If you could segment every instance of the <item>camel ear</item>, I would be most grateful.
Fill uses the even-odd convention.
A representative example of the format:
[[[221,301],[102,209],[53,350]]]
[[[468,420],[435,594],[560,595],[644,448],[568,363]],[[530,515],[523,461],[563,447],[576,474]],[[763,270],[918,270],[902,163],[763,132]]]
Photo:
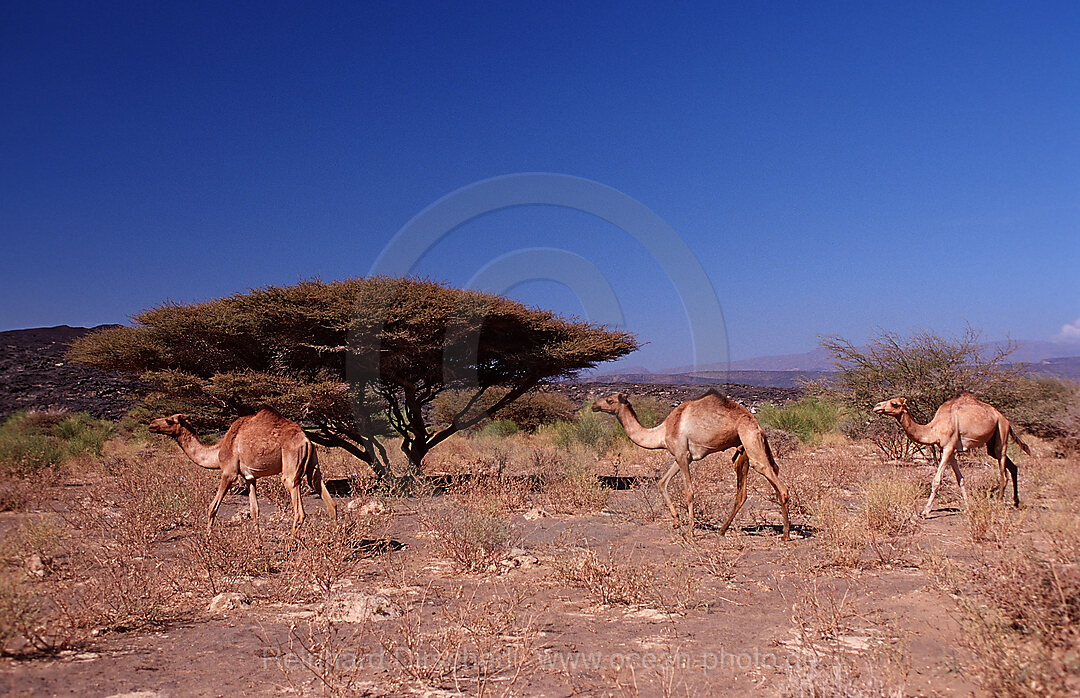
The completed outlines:
[[[190,420],[189,415],[185,414],[178,414],[177,417],[180,424],[186,428],[191,429],[191,424]]]
[[[906,398],[900,397],[901,398],[897,398],[897,402],[899,403],[901,407],[906,406],[907,403]]]
[[[624,393],[618,393],[617,397],[620,403],[624,403],[624,404],[628,402],[628,398],[626,394]]]

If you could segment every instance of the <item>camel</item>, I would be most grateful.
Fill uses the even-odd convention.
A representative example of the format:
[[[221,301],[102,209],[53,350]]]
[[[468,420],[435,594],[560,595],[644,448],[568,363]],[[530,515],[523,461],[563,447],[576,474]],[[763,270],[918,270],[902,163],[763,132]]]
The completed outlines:
[[[789,540],[788,489],[779,479],[779,470],[763,432],[753,415],[745,407],[710,389],[704,396],[678,405],[661,424],[650,429],[642,426],[625,394],[619,393],[595,401],[591,410],[614,414],[633,443],[647,449],[666,449],[676,461],[659,481],[658,486],[677,527],[680,519],[668,491],[669,482],[680,469],[683,475],[690,538],[694,527],[693,490],[689,464],[710,454],[738,446],[742,447],[733,458],[737,479],[737,491],[731,513],[719,532],[724,535],[746,499],[746,482],[749,464],[766,478],[776,491],[783,515],[783,540]]]
[[[947,401],[938,408],[932,420],[926,425],[916,423],[911,415],[905,397],[895,397],[877,404],[873,409],[873,413],[894,416],[910,439],[917,443],[936,446],[941,449],[941,460],[933,482],[929,498],[921,514],[924,518],[929,516],[947,464],[951,464],[967,509],[968,501],[964,480],[956,458],[956,451],[964,451],[985,445],[990,456],[1000,463],[999,495],[1004,499],[1007,482],[1006,470],[1012,476],[1014,507],[1020,507],[1018,492],[1018,468],[1006,454],[1007,440],[1011,436],[1024,452],[1030,456],[1030,449],[1017,435],[1006,418],[992,406],[977,399],[969,393],[962,393],[957,397]]]
[[[319,493],[330,516],[336,520],[336,510],[321,476],[315,449],[299,425],[268,409],[262,409],[254,415],[239,418],[230,427],[223,438],[216,445],[208,446],[201,443],[194,432],[187,415],[178,414],[153,420],[148,424],[149,431],[173,437],[188,457],[200,467],[221,471],[220,483],[216,494],[210,504],[207,533],[211,531],[217,510],[228,488],[240,475],[247,481],[251,517],[258,531],[258,508],[255,489],[256,478],[280,474],[284,485],[289,492],[294,512],[292,535],[293,539],[305,518],[300,492],[300,483],[305,477],[314,491]]]

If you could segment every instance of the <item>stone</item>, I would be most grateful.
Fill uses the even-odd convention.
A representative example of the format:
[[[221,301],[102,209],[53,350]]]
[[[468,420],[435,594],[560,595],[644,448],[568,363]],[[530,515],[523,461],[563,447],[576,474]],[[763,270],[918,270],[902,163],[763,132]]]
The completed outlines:
[[[246,595],[238,592],[223,592],[215,596],[210,603],[208,609],[210,613],[221,615],[227,611],[249,606],[250,602]]]
[[[45,560],[43,559],[41,555],[35,553],[29,557],[26,564],[28,572],[33,575],[39,577],[44,577],[48,572]]]
[[[368,621],[375,621],[398,617],[400,614],[386,597],[356,592],[346,592],[336,594],[323,606],[322,613],[328,620],[339,622],[360,623]]]
[[[366,502],[361,503],[361,500],[353,499],[346,505],[346,509],[350,511],[354,511],[361,516],[373,516],[387,513],[387,509],[385,505],[378,500],[373,499]]]

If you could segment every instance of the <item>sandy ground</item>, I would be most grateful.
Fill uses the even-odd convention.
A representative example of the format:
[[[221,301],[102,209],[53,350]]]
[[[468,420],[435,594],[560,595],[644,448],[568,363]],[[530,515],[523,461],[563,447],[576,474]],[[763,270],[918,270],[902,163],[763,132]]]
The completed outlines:
[[[966,530],[962,513],[947,504],[921,525],[903,559],[862,569],[823,565],[813,529],[797,524],[792,542],[779,541],[777,505],[756,491],[728,537],[703,529],[690,544],[658,512],[654,487],[646,485],[614,494],[604,511],[587,515],[515,514],[511,522],[519,559],[478,574],[458,574],[441,555],[422,519],[430,500],[398,500],[388,537],[404,545],[399,551],[367,556],[333,593],[382,596],[395,608],[413,612],[333,625],[348,678],[336,677],[346,692],[364,695],[483,693],[489,695],[775,695],[819,679],[838,660],[862,675],[900,682],[908,695],[968,695],[977,688],[963,672],[957,625],[949,614],[955,601],[936,589],[927,572],[916,565],[926,550],[964,556]],[[251,597],[251,604],[218,614],[208,612],[209,590],[158,630],[98,635],[81,648],[46,658],[0,661],[0,685],[5,695],[159,696],[315,695],[330,690],[303,663],[313,661],[297,641],[324,631],[322,602],[287,604]],[[475,624],[499,612],[512,619],[492,633],[491,657],[462,657],[458,670],[438,668],[441,657],[421,657],[409,671],[401,666],[401,628],[413,622],[421,634]],[[599,604],[594,594],[559,575],[567,558],[585,551],[659,579],[645,603]],[[224,521],[245,504],[244,497],[230,494],[220,512]],[[805,627],[829,627],[828,639],[815,644],[806,637]],[[283,536],[283,524],[268,519],[263,525]],[[315,498],[307,496],[307,509],[320,517]],[[487,662],[485,672],[475,671],[475,661]]]

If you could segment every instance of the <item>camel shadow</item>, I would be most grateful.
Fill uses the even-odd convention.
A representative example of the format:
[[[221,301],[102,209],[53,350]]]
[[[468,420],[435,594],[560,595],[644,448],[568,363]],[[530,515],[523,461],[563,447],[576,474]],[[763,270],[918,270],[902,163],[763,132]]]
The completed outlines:
[[[932,520],[946,517],[959,515],[963,513],[963,509],[957,506],[950,506],[948,507],[937,507],[929,513],[931,514],[923,520]]]
[[[352,542],[350,546],[355,557],[360,558],[369,558],[391,552],[402,550],[406,545],[402,542],[394,539],[382,538],[363,538]]]
[[[783,532],[783,524],[771,524],[759,523],[740,526],[733,524],[729,530],[752,536],[767,537],[780,536]],[[817,533],[817,529],[811,526],[803,524],[791,524],[790,529],[791,536],[803,539],[813,538]],[[695,530],[703,530],[717,533],[721,528],[721,524],[711,523],[700,523],[695,526]]]

